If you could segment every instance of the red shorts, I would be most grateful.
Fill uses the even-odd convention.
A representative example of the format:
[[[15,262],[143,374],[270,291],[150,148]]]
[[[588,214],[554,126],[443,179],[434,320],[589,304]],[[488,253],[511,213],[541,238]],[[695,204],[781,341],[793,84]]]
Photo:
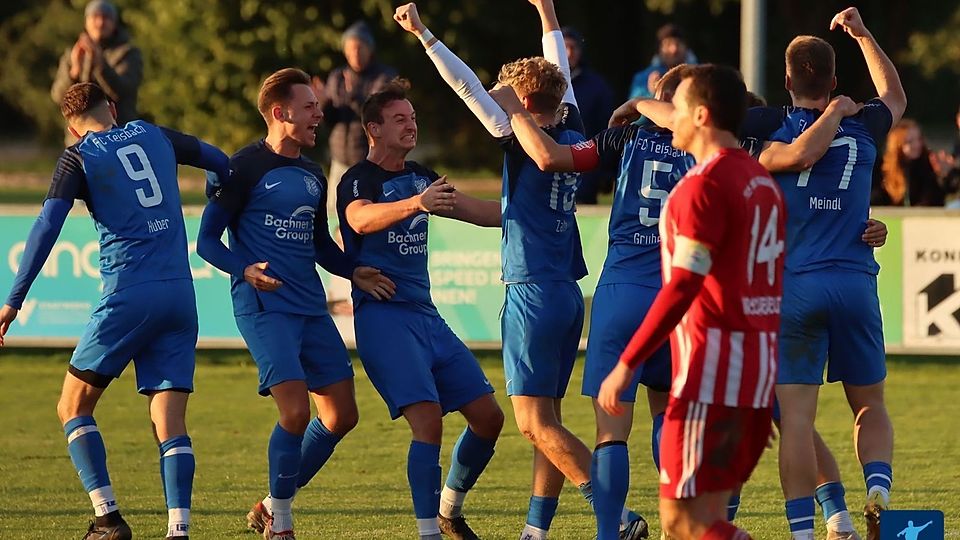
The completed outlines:
[[[679,400],[671,396],[666,411],[661,434],[660,452],[661,456],[660,497],[664,499],[683,499],[692,498],[704,493],[731,490],[746,482],[756,465],[767,443],[772,427],[772,408],[759,409],[731,407]]]

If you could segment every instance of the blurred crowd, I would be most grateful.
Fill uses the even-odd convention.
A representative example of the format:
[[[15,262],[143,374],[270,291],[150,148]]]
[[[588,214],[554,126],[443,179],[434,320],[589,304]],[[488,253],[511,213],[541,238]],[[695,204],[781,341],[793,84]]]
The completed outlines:
[[[341,43],[345,63],[330,72],[326,79],[314,76],[314,86],[324,111],[325,123],[330,130],[329,147],[331,161],[328,170],[331,194],[345,170],[366,157],[367,141],[358,118],[363,101],[397,74],[396,70],[375,60],[375,35],[363,21],[357,21],[344,32]],[[58,103],[66,90],[72,83],[90,81],[98,83],[117,105],[119,122],[123,123],[137,117],[137,93],[143,77],[143,58],[122,24],[116,6],[107,0],[93,0],[86,5],[84,28],[75,43],[63,53],[51,91],[52,99]],[[956,116],[957,133],[952,150],[930,150],[919,125],[911,119],[904,118],[889,133],[883,158],[877,160],[871,203],[877,206],[921,206],[960,209],[960,113],[959,109]],[[587,139],[605,128],[612,112],[622,98],[649,97],[663,73],[681,63],[696,64],[698,60],[682,28],[674,24],[666,24],[657,31],[655,49],[649,65],[635,72],[629,88],[616,92],[599,73],[589,67],[587,40],[575,27],[563,28],[574,90],[583,118]],[[601,171],[585,174],[576,198],[579,204],[596,204],[600,193],[608,193],[613,189],[615,171]],[[67,132],[66,144],[75,142]]]

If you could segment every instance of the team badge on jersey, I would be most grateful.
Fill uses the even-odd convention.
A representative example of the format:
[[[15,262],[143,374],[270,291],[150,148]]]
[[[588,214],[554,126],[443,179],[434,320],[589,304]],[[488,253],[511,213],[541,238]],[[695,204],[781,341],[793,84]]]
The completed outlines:
[[[417,193],[421,193],[427,189],[428,184],[427,179],[421,177],[417,177],[414,182],[414,186]]]
[[[320,187],[318,182],[316,178],[310,175],[307,175],[303,177],[308,193],[313,196],[319,196],[320,192]]]

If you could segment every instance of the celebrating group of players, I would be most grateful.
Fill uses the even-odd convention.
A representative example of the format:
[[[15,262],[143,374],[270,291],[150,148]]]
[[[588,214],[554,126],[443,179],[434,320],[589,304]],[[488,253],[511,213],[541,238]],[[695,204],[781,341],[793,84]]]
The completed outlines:
[[[250,511],[247,522],[269,539],[294,539],[292,503],[358,421],[350,356],[328,313],[317,265],[352,281],[358,355],[393,418],[405,417],[411,431],[407,470],[419,538],[477,539],[462,515],[465,498],[491,459],[505,417],[477,360],[444,322],[431,300],[427,260],[427,225],[432,214],[502,230],[502,263],[506,297],[501,320],[506,384],[518,428],[534,447],[532,494],[521,540],[546,540],[565,479],[575,483],[596,514],[598,539],[645,538],[647,521],[625,507],[629,483],[628,441],[638,385],[645,385],[652,416],[652,458],[659,472],[661,530],[674,539],[749,539],[734,523],[740,492],[769,440],[772,419],[780,428],[780,468],[788,526],[795,540],[813,539],[815,502],[821,505],[830,539],[857,539],[835,460],[814,429],[817,395],[828,357],[827,380],[843,382],[856,424],[856,452],[864,471],[868,538],[878,538],[880,513],[889,505],[893,433],[883,402],[884,355],[873,248],[883,244],[887,228],[868,218],[871,177],[877,146],[907,105],[897,72],[852,7],[831,20],[859,43],[879,96],[862,105],[830,95],[836,84],[834,50],[821,38],[799,35],[786,50],[786,85],[794,106],[748,108],[749,94],[736,70],[716,65],[678,66],[661,77],[655,98],[631,100],[615,111],[610,128],[584,141],[553,0],[530,0],[541,16],[543,55],[505,64],[492,91],[420,21],[414,3],[397,8],[395,20],[419,39],[437,70],[505,151],[501,201],[482,201],[455,190],[445,177],[405,157],[417,143],[416,112],[399,80],[368,98],[360,115],[370,146],[368,157],[344,174],[336,198],[344,250],[330,238],[325,206],[327,179],[301,149],[313,147],[322,114],[306,73],[289,67],[272,74],[261,86],[258,103],[268,134],[230,157],[198,139],[138,120],[117,127],[114,107],[100,88],[88,82],[71,86],[60,108],[78,142],[64,151],[24,254],[12,291],[0,314],[0,344],[54,243],[75,199],[84,200],[100,233],[103,296],[71,360],[58,407],[73,462],[96,513],[85,539],[120,540],[133,537],[115,500],[94,409],[105,388],[133,359],[139,391],[148,396],[169,516],[167,539],[188,537],[195,461],[183,418],[193,382],[197,319],[177,178],[177,163],[211,171],[197,247],[199,255],[229,275],[236,323],[259,369],[259,393],[276,401],[280,416],[269,441],[269,494]],[[579,173],[599,167],[615,168],[617,180],[610,222],[608,252],[593,301],[582,392],[593,399],[598,435],[593,451],[562,425],[561,405],[574,365],[585,315],[578,280],[587,274],[574,211]],[[446,481],[441,480],[442,417],[458,410],[469,424],[456,441]]]

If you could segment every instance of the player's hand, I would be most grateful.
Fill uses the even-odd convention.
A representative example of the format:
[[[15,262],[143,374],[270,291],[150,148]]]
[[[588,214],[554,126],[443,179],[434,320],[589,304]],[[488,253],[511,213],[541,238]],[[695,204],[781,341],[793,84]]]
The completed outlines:
[[[497,83],[488,93],[500,106],[503,110],[509,114],[514,114],[521,113],[524,109],[523,105],[513,87],[508,85],[504,85]]]
[[[873,219],[867,219],[867,226],[862,236],[862,241],[871,247],[875,248],[883,246],[885,244],[888,234],[887,226],[881,221]]]
[[[269,266],[269,262],[259,262],[247,266],[244,271],[244,279],[252,286],[259,291],[270,292],[277,290],[282,285],[281,281],[271,277],[265,273]]]
[[[620,106],[614,110],[608,123],[608,127],[615,127],[625,125],[633,122],[639,119],[641,115],[637,110],[634,100],[630,100]]]
[[[406,31],[418,35],[422,34],[426,29],[425,25],[421,22],[416,5],[415,3],[409,3],[398,7],[395,11],[394,20]]]
[[[862,103],[857,103],[848,97],[843,95],[838,95],[831,100],[827,107],[827,109],[834,111],[844,117],[851,116],[858,113],[862,109],[863,105]]]
[[[4,336],[8,331],[11,324],[17,317],[19,310],[5,304],[0,310],[0,347],[4,346]]]
[[[662,75],[659,71],[653,70],[648,76],[647,85],[650,95],[655,95],[657,85],[662,76]]]
[[[618,361],[615,368],[611,372],[604,380],[601,385],[597,399],[599,405],[606,413],[612,416],[620,416],[624,411],[620,397],[632,380],[634,375],[634,370],[628,367],[624,363]]]
[[[314,92],[318,100],[322,103],[326,101],[326,92],[325,83],[323,79],[319,76],[315,75],[311,77],[311,81],[310,85]]]
[[[359,266],[353,271],[352,280],[355,285],[363,291],[369,294],[378,300],[388,300],[393,297],[396,291],[396,286],[393,281],[381,273],[379,269],[365,266]]]
[[[454,186],[448,183],[445,175],[439,178],[418,195],[418,203],[421,210],[430,213],[434,213],[453,210],[456,202],[456,196]]]
[[[870,34],[865,26],[857,8],[851,7],[836,14],[832,19],[830,23],[830,30],[833,30],[839,26],[848,34],[854,38],[868,37]]]

